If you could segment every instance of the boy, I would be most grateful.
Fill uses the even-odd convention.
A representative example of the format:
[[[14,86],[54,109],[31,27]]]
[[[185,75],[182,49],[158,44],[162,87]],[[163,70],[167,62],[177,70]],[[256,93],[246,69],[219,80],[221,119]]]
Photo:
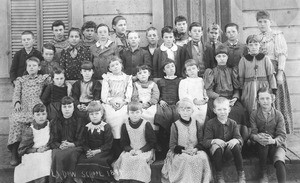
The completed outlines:
[[[245,53],[247,54],[247,49],[246,45],[241,43],[238,39],[239,30],[239,26],[237,24],[233,23],[230,23],[224,26],[226,27],[224,28],[226,37],[227,37],[227,41],[223,43],[228,49],[228,57],[227,66],[231,68],[234,67],[238,67],[239,62]]]
[[[61,20],[57,20],[52,23],[52,31],[54,35],[53,39],[49,41],[52,45],[54,45],[56,49],[55,60],[59,60],[61,55],[61,51],[69,47],[69,43],[67,39],[64,35],[65,27],[65,25]]]
[[[81,71],[82,79],[78,80],[73,84],[71,93],[75,101],[75,105],[79,111],[78,113],[80,117],[88,117],[86,112],[86,108],[89,103],[93,100],[100,100],[101,96],[101,90],[102,86],[100,82],[96,80],[95,81],[92,77],[94,73],[93,66],[92,62],[88,61],[83,61],[82,65],[81,66]]]
[[[91,21],[88,21],[84,23],[81,29],[84,37],[83,40],[83,45],[87,47],[88,48],[93,45],[97,42],[95,34],[96,27],[97,27],[95,22]]]
[[[23,47],[22,49],[15,53],[10,70],[10,76],[11,82],[14,82],[17,77],[23,76],[26,70],[26,60],[31,57],[36,57],[40,60],[43,60],[42,53],[34,48],[33,46],[35,42],[34,35],[32,31],[26,30],[21,35],[21,39]]]
[[[222,44],[220,41],[218,41],[219,36],[222,32],[218,24],[213,23],[213,24],[208,27],[208,33],[209,41],[205,43],[205,49],[204,53],[205,53],[208,66],[207,68],[213,68],[218,65],[215,59],[215,51],[218,46]]]
[[[201,76],[202,77],[204,73],[206,68],[207,68],[207,64],[205,63],[204,54],[204,47],[201,39],[203,34],[203,32],[201,24],[198,22],[193,22],[189,27],[189,35],[190,35],[192,40],[187,43],[183,48],[184,56],[184,60],[193,59],[196,61],[199,69],[199,76]]]
[[[243,165],[241,151],[243,143],[243,140],[239,132],[238,126],[235,121],[229,118],[228,117],[230,110],[229,100],[223,97],[219,97],[214,100],[214,109],[213,109],[217,116],[207,122],[204,131],[204,136],[203,145],[207,148],[209,148],[213,161],[213,165],[215,166],[216,172],[216,178],[218,183],[225,183],[222,170],[223,158],[230,156],[232,152],[238,174],[238,183],[245,183],[245,174],[243,169]]]
[[[178,46],[183,46],[188,43],[187,42],[191,40],[191,39],[188,34],[187,31],[188,26],[186,17],[180,15],[175,18],[175,28],[174,32],[175,42]]]
[[[155,27],[151,27],[146,30],[146,35],[148,43],[148,46],[142,48],[148,51],[151,57],[151,63],[153,59],[153,55],[156,48],[158,48],[158,43],[159,39],[157,29]]]
[[[181,46],[177,46],[174,42],[174,35],[173,28],[170,26],[166,26],[162,28],[161,33],[163,40],[163,42],[161,46],[154,51],[153,59],[153,63],[152,67],[153,71],[153,77],[156,78],[163,78],[164,76],[163,68],[163,64],[166,60],[168,58],[174,61],[177,69],[175,74],[179,77],[183,76],[182,75],[182,67],[184,59],[183,58],[183,50]]]
[[[45,43],[43,46],[43,50],[42,54],[44,59],[45,60],[41,61],[41,73],[44,74],[52,74],[54,68],[60,67],[59,66],[58,61],[54,60],[55,53],[56,51],[54,45],[53,45],[49,43]]]
[[[129,49],[128,50],[124,50],[121,55],[121,59],[123,60],[124,72],[125,73],[129,75],[136,75],[137,72],[136,67],[139,65],[148,65],[151,69],[151,60],[152,62],[149,52],[139,47],[140,39],[140,38],[139,34],[135,31],[132,31],[128,33],[127,37],[129,45]]]
[[[260,166],[261,178],[260,182],[268,182],[267,169],[267,160],[269,156],[271,158],[276,169],[276,173],[278,182],[285,182],[286,178],[285,160],[286,138],[286,133],[285,124],[283,116],[280,111],[276,110],[272,105],[275,99],[271,89],[264,87],[258,90],[257,95],[257,101],[259,105],[259,108],[251,113],[250,121],[251,123],[251,133],[250,138],[256,142],[259,158]]]

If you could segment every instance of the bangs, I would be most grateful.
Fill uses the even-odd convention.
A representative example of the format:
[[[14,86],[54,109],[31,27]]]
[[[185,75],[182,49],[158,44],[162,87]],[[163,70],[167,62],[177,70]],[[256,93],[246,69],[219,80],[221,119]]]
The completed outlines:
[[[44,104],[40,103],[38,104],[36,104],[33,108],[33,114],[36,113],[41,112],[45,112],[46,110],[46,106]]]

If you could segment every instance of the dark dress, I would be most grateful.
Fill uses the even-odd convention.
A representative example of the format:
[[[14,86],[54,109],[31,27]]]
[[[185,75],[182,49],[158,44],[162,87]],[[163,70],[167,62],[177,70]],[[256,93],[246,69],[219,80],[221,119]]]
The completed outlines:
[[[61,102],[60,102],[62,98],[68,95],[68,90],[67,86],[59,87],[53,84],[49,84],[45,89],[41,97],[41,99],[44,105],[46,105],[47,109],[47,116],[49,120],[56,118],[59,114],[60,112]]]
[[[71,118],[66,119],[62,117],[57,118],[52,121],[50,129],[50,139],[49,144],[51,149],[53,149],[52,154],[52,161],[50,179],[50,183],[63,182],[65,178],[71,177],[75,177],[75,169],[77,162],[78,157],[79,157],[83,150],[81,146],[82,146],[82,137],[84,126],[83,126],[80,118],[78,118],[73,114]],[[63,141],[67,141],[75,144],[75,147],[73,147],[62,150],[59,147]]]
[[[217,98],[218,97],[224,97],[230,99],[234,98],[238,98],[239,100],[239,85],[237,69],[233,69],[226,66],[218,66],[212,69],[207,69],[204,75],[205,89],[207,90],[207,94],[209,98],[208,107],[208,115],[209,119],[211,119],[216,116],[213,111],[213,100]],[[239,101],[237,100],[234,105],[234,106],[231,107],[231,110],[229,114],[229,118],[230,118],[237,122],[237,124],[244,125],[250,127],[250,125],[247,119],[245,109]]]
[[[106,123],[102,121],[102,122],[98,124],[94,124],[91,122],[86,125],[84,129],[83,136],[83,143],[84,153],[79,157],[76,169],[76,175],[80,175],[77,177],[86,178],[104,180],[108,181],[112,179],[113,175],[112,174],[111,166],[110,166],[112,159],[112,154],[110,154],[111,146],[112,148],[113,137],[110,126]],[[100,149],[101,153],[96,154],[94,157],[88,158],[86,156],[86,152],[91,149],[91,150]]]

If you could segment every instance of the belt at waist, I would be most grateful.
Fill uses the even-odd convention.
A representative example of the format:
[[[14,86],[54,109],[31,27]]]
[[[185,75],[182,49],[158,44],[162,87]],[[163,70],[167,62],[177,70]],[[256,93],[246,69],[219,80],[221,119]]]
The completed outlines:
[[[267,77],[257,77],[257,81],[267,81]],[[247,82],[254,81],[255,77],[251,77],[249,78],[245,78],[245,82]]]

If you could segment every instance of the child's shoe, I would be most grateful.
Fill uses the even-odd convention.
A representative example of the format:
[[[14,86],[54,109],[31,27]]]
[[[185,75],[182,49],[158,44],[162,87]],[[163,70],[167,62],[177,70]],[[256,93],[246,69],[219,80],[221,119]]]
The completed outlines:
[[[246,183],[245,172],[243,171],[238,171],[238,183]]]
[[[225,183],[224,176],[223,177],[223,173],[221,170],[220,172],[216,172],[216,179],[217,183]]]

